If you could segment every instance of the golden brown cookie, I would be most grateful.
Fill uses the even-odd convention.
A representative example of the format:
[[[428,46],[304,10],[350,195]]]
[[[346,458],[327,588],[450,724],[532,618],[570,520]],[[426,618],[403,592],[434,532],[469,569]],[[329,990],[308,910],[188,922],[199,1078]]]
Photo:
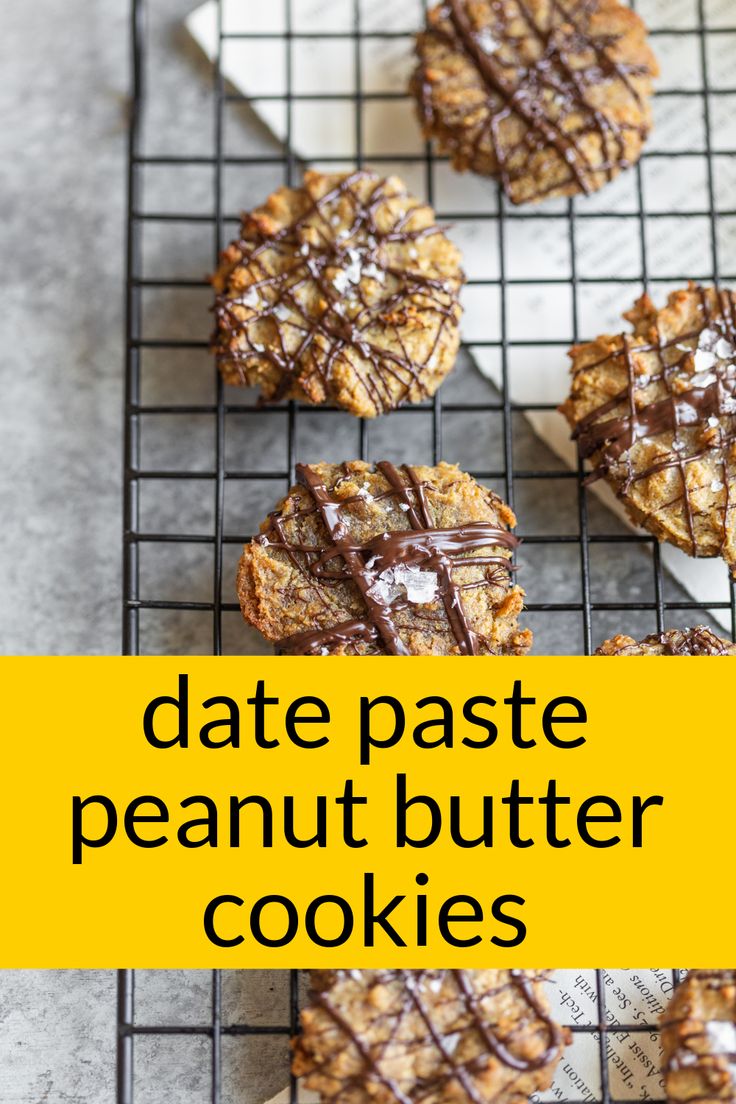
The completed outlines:
[[[696,1101],[700,1104],[736,1102],[736,970],[696,971],[690,972],[676,990],[662,1020],[663,1067],[668,1100],[673,1104]]]
[[[625,505],[633,521],[693,556],[722,556],[732,569],[736,563],[736,296],[733,292],[693,286],[671,293],[666,307],[659,311],[645,295],[625,317],[632,323],[633,333],[605,335],[571,350],[573,380],[569,399],[560,407],[573,429],[582,456],[594,465],[588,483],[604,476]]]
[[[618,0],[444,0],[428,13],[427,27],[417,38],[418,65],[412,83],[425,136],[436,139],[441,151],[450,154],[454,168],[499,177],[509,199],[516,204],[556,196],[593,192],[637,161],[651,126],[650,96],[658,65],[646,39],[646,29],[640,18]]]
[[[431,467],[353,461],[340,464],[297,465],[297,483],[261,527],[261,533],[243,551],[238,576],[238,593],[244,617],[286,654],[523,654],[531,647],[531,632],[518,629],[517,619],[523,605],[523,591],[512,583],[510,559],[518,541],[509,530],[516,522],[512,511],[493,493],[454,466],[444,463]]]
[[[265,400],[293,398],[317,404],[330,403],[367,418],[430,397],[453,366],[459,343],[459,292],[464,279],[459,252],[436,223],[433,210],[411,195],[398,177],[383,179],[368,171],[356,171],[345,176],[306,172],[302,188],[280,188],[259,208],[243,216],[240,238],[226,249],[212,281],[216,290],[214,348],[225,383],[260,387]]]
[[[639,641],[625,635],[618,635],[602,643],[594,654],[607,656],[622,655],[687,656],[715,656],[736,655],[736,645],[719,637],[704,625],[682,630],[669,630],[650,635]]]
[[[531,1093],[549,1087],[567,1035],[550,1017],[542,987],[543,975],[521,970],[339,970],[315,974],[311,1004],[301,1014],[302,1033],[295,1042],[294,1073],[305,1076],[306,1087],[318,1091],[323,1101],[355,1104],[522,1104]]]

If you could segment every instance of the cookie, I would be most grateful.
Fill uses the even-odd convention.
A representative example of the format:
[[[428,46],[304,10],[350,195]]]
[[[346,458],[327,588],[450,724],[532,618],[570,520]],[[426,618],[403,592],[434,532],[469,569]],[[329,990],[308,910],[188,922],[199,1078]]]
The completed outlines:
[[[561,409],[572,427],[582,456],[591,461],[594,470],[586,482],[606,478],[624,504],[633,521],[693,556],[722,556],[733,570],[736,561],[736,294],[692,285],[670,294],[667,306],[659,312],[646,294],[625,317],[632,323],[633,333],[605,335],[571,350],[573,380],[570,396]]]
[[[451,156],[453,167],[499,178],[509,200],[516,204],[557,196],[592,193],[637,161],[651,126],[650,94],[659,67],[646,39],[646,27],[637,15],[617,0],[445,0],[428,13],[426,28],[417,38],[418,65],[411,83],[425,136],[437,140],[440,151]]]
[[[631,637],[620,634],[602,643],[594,654],[607,656],[622,655],[689,656],[713,656],[736,655],[736,645],[719,637],[704,625],[693,628],[669,630],[649,635],[638,642]]]
[[[702,971],[691,971],[675,991],[668,1008],[662,1018],[663,1067],[668,1100],[673,1103],[695,1101],[706,1104],[711,1101],[736,1102],[736,970]]]
[[[451,464],[430,467],[354,461],[341,464],[297,465],[297,483],[261,527],[261,533],[243,551],[238,574],[238,593],[244,618],[287,654],[523,654],[531,647],[531,632],[518,629],[517,619],[523,604],[523,591],[512,583],[511,554],[519,542],[509,529],[517,523],[511,510],[493,493]]]
[[[296,399],[315,404],[332,403],[358,416],[370,417],[430,397],[454,364],[459,344],[459,292],[464,280],[460,253],[436,223],[433,210],[411,195],[398,177],[383,179],[365,170],[343,175],[306,172],[302,188],[280,188],[262,206],[243,216],[240,238],[229,245],[212,280],[216,293],[213,345],[223,379],[228,384],[260,387],[264,400]]]
[[[302,1033],[295,1042],[294,1073],[305,1076],[305,1086],[318,1092],[323,1100],[351,1104],[450,1104],[525,1103],[529,1094],[549,1087],[566,1034],[550,1017],[541,984],[543,975],[521,970],[340,970],[315,974],[311,1005],[301,1013]]]

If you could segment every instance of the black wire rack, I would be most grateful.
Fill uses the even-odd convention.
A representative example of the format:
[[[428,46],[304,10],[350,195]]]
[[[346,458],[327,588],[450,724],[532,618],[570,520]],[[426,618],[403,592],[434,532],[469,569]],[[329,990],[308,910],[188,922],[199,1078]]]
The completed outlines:
[[[736,595],[697,603],[667,576],[656,540],[623,527],[580,483],[581,468],[569,471],[531,432],[524,416],[554,410],[556,403],[513,403],[509,384],[517,353],[533,349],[561,357],[571,342],[590,336],[581,303],[591,289],[619,286],[629,301],[651,284],[676,286],[691,277],[706,281],[736,281],[736,251],[724,246],[722,227],[736,224],[736,185],[720,185],[721,168],[736,165],[736,151],[717,138],[715,122],[736,105],[736,87],[712,78],[714,43],[736,43],[736,19],[724,0],[667,0],[673,18],[652,28],[653,43],[682,42],[697,78],[658,90],[657,100],[698,119],[703,142],[665,150],[650,147],[631,174],[632,203],[623,210],[572,200],[551,208],[512,209],[493,188],[482,212],[444,210],[438,201],[437,170],[444,163],[429,146],[387,153],[366,149],[365,109],[377,100],[406,101],[402,93],[366,90],[364,44],[410,37],[409,33],[364,28],[367,0],[340,0],[352,24],[336,31],[307,30],[294,20],[294,0],[282,0],[284,25],[279,31],[229,31],[223,21],[223,0],[213,0],[216,40],[212,70],[184,55],[192,111],[184,131],[171,131],[172,96],[183,88],[166,77],[175,50],[168,31],[161,36],[162,58],[151,56],[155,17],[169,18],[177,0],[131,0],[132,84],[128,169],[125,397],[123,653],[252,651],[259,645],[246,635],[232,589],[238,549],[291,481],[299,459],[392,458],[420,462],[465,459],[469,439],[475,450],[461,466],[498,490],[517,511],[529,597],[526,616],[542,651],[588,654],[603,637],[617,631],[645,632],[708,620],[713,611],[725,611],[736,639]],[[251,395],[225,389],[207,356],[209,288],[205,277],[237,225],[237,209],[257,204],[276,183],[296,183],[303,168],[294,149],[295,115],[305,101],[326,108],[336,100],[349,109],[352,151],[318,158],[320,165],[364,164],[411,174],[443,220],[458,223],[479,215],[493,222],[496,242],[495,276],[468,281],[475,293],[487,293],[498,306],[495,328],[471,342],[498,355],[500,387],[493,389],[471,366],[452,375],[432,400],[369,423],[335,411],[296,404],[258,409]],[[117,1104],[148,1104],[133,1058],[142,1037],[197,1036],[210,1050],[208,1084],[195,1099],[223,1104],[223,1042],[241,1036],[284,1038],[298,1027],[299,976],[288,975],[288,1011],[282,1024],[238,1022],[223,1013],[223,974],[212,972],[209,1017],[194,1024],[142,1023],[136,1009],[134,970],[119,973]],[[285,140],[282,145],[260,132],[251,146],[238,144],[237,134],[249,101],[223,77],[222,55],[235,40],[282,51],[285,90],[257,97],[283,109]],[[556,220],[566,239],[570,265],[564,276],[515,275],[509,249],[521,219]],[[519,336],[510,325],[510,302],[517,290],[528,286],[569,289],[569,332],[563,337]],[[351,53],[355,84],[351,93],[300,92],[295,82],[294,52],[300,43],[322,41]],[[626,224],[637,237],[640,271],[581,271],[579,243],[596,218],[607,227]],[[696,156],[702,165],[702,183],[686,212],[662,210],[645,188],[646,165],[664,157],[673,168]],[[649,1020],[623,1026],[606,1010],[606,972],[596,971],[596,1022],[572,1026],[575,1033],[592,1037],[600,1055],[600,1079],[595,1098],[607,1104],[626,1096],[611,1089],[607,1036],[611,1031],[653,1034]],[[670,218],[677,232],[700,233],[704,244],[701,271],[660,273],[652,263],[653,240]],[[400,442],[422,438],[409,457]],[[187,195],[197,195],[199,207],[187,207]],[[547,581],[540,599],[539,575]]]

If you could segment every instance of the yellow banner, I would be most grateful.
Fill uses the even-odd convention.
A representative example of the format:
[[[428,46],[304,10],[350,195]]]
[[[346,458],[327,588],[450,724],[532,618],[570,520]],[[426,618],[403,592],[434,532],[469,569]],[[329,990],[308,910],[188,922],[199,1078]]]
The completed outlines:
[[[2,759],[0,807],[3,901],[0,913],[0,967],[201,967],[428,966],[617,967],[657,960],[697,967],[732,966],[736,837],[732,696],[736,659],[620,658],[88,658],[2,658]]]

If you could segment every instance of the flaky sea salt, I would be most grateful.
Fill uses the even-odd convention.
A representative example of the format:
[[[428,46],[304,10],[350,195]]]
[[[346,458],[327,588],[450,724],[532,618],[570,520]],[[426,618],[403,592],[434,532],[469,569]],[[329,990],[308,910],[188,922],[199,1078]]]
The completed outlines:
[[[736,1025],[731,1021],[723,1021],[718,1020],[706,1022],[706,1033],[714,1051],[719,1054],[736,1054]]]
[[[273,311],[274,316],[280,320],[283,321],[287,320],[290,316],[290,310],[284,303],[279,303],[274,306]]]
[[[345,293],[350,283],[347,273],[343,270],[338,270],[333,277],[332,282],[333,286],[341,295]]]
[[[261,353],[265,351],[265,345],[257,342],[252,342],[252,347],[255,352]]]
[[[717,428],[719,425],[719,419],[715,416],[710,416],[707,420],[708,426],[712,428]]]
[[[455,1051],[461,1038],[461,1034],[458,1031],[444,1037],[442,1041],[445,1051],[451,1054]]]
[[[731,343],[726,338],[721,337],[716,344],[714,350],[717,356],[721,359],[727,360],[733,357],[736,351]]]
[[[431,602],[436,596],[438,580],[437,573],[429,571],[422,571],[414,565],[400,565],[394,569],[394,580],[397,584],[405,589],[406,595],[411,603],[422,603]]]
[[[675,1056],[675,1061],[674,1068],[686,1067],[696,1065],[698,1060],[697,1055],[685,1050],[679,1050]]]
[[[715,493],[722,491],[724,488],[724,483],[719,480],[714,480],[710,486],[711,491]]]
[[[383,604],[389,604],[404,592],[410,603],[421,604],[433,601],[437,594],[438,577],[436,573],[431,571],[423,571],[415,565],[407,564],[400,564],[382,571],[367,592],[371,598]]]
[[[702,372],[711,369],[717,362],[718,358],[714,352],[708,351],[700,348],[694,352],[694,361],[696,372]]]
[[[385,281],[385,272],[379,268],[375,263],[371,262],[363,268],[363,275],[367,278],[371,278],[382,283]]]
[[[690,384],[699,387],[706,387],[718,380],[716,374],[709,370],[700,370],[691,377]]]
[[[240,298],[240,303],[245,306],[251,308],[256,308],[260,302],[260,297],[257,290],[253,287],[249,287]]]
[[[347,249],[347,255],[349,262],[345,269],[345,273],[348,281],[353,284],[359,284],[363,274],[362,257],[359,251],[355,249]]]
[[[476,33],[476,41],[485,54],[492,54],[499,48],[499,43],[493,36],[488,28],[484,28]]]
[[[707,350],[712,351],[715,347],[720,338],[719,332],[706,327],[700,332],[698,340],[698,348],[702,350]]]

